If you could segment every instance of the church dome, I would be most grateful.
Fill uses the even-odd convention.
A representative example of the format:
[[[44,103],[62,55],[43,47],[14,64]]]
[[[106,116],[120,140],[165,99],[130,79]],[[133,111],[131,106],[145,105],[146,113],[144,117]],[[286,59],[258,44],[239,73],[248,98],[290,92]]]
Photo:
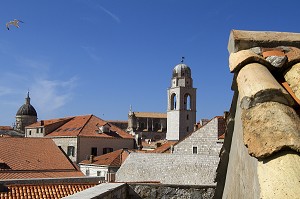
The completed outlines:
[[[191,78],[191,71],[190,67],[185,64],[181,63],[181,64],[176,65],[173,70],[173,77],[187,77]]]
[[[37,113],[35,109],[30,103],[30,100],[29,93],[28,91],[27,98],[24,99],[26,99],[25,104],[22,105],[18,110],[16,114],[18,116],[24,115],[33,116],[37,116]]]

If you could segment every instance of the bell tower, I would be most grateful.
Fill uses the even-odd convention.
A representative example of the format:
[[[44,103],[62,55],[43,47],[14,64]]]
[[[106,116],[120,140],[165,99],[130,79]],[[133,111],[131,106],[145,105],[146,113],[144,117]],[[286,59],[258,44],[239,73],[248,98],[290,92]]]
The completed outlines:
[[[167,140],[179,140],[185,137],[188,133],[192,132],[194,128],[194,124],[196,123],[196,88],[193,88],[193,80],[191,76],[191,69],[187,65],[183,63],[184,57],[183,57],[180,64],[179,64],[174,67],[171,82],[171,87],[167,90],[168,96],[167,121],[167,134],[166,136]]]

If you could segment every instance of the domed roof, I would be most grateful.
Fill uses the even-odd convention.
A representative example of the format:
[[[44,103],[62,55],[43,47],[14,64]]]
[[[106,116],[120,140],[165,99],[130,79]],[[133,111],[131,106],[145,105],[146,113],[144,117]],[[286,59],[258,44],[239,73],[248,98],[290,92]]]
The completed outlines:
[[[26,99],[25,104],[22,105],[18,110],[16,114],[17,116],[24,115],[33,116],[37,116],[37,113],[35,109],[30,103],[30,100],[29,93],[28,91],[27,98],[24,99]]]
[[[191,69],[185,64],[181,63],[181,64],[176,65],[173,70],[173,77],[187,77],[191,78]]]

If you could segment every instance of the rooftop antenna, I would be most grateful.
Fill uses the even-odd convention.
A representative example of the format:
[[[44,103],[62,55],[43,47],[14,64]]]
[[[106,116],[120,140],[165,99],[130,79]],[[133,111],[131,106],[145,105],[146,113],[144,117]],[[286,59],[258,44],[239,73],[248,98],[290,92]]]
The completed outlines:
[[[181,63],[183,63],[185,58],[186,57],[181,57]]]

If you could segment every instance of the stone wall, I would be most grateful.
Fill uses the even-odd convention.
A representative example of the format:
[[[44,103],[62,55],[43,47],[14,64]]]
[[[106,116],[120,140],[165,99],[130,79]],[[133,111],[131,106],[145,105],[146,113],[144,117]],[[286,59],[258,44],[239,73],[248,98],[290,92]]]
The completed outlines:
[[[128,188],[126,184],[124,183],[104,183],[85,190],[74,194],[70,196],[64,197],[66,199],[79,199],[77,198],[84,199],[128,199]]]
[[[219,160],[219,156],[203,155],[191,155],[169,154],[162,154],[148,153],[144,154],[138,153],[131,153],[122,165],[118,171],[116,175],[116,182],[137,182],[154,181],[158,181],[164,184],[191,185],[214,185],[215,171]]]
[[[218,156],[222,145],[221,143],[217,143],[218,141],[218,132],[219,118],[215,117],[205,125],[193,133],[182,141],[175,145],[173,153],[176,154],[187,154],[185,155],[193,154],[193,147],[197,147],[197,154],[206,155],[214,155]]]
[[[209,199],[213,198],[215,190],[215,186],[181,186],[154,184],[129,184],[128,186],[129,192],[128,190],[129,198],[132,199],[166,199],[183,198],[196,199]]]
[[[240,114],[241,114],[241,110],[240,106],[236,106],[236,113],[234,129],[232,140],[232,143],[229,156],[230,162],[228,166],[225,185],[223,194],[223,198],[243,198],[246,196],[251,196],[251,198],[259,198],[259,182],[257,176],[257,160],[253,157],[249,156],[247,147],[243,144],[243,131],[241,119]]]

